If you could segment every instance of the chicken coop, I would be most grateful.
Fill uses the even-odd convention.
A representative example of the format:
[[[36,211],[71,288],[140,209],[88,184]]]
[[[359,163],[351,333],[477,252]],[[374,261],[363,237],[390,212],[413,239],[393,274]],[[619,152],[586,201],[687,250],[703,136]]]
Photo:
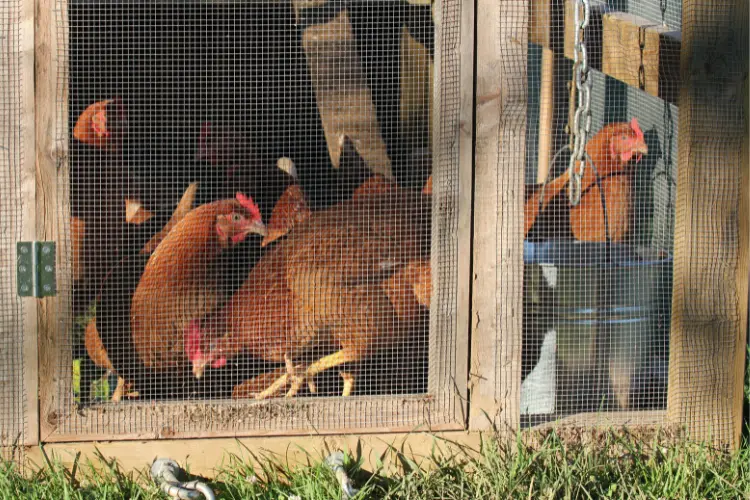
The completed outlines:
[[[9,458],[40,449],[102,451],[136,460],[145,440],[156,450],[196,449],[195,439],[247,438],[249,444],[287,443],[329,435],[417,436],[429,430],[464,439],[475,431],[566,427],[669,427],[722,446],[738,446],[742,419],[748,301],[748,5],[743,0],[229,0],[2,0],[1,152],[4,159],[0,196],[2,257],[0,443]]]

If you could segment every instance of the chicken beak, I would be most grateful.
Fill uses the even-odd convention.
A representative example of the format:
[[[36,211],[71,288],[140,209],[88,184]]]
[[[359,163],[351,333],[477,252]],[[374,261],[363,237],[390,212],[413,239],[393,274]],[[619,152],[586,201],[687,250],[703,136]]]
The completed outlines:
[[[193,362],[193,369],[192,367],[193,374],[196,379],[201,379],[204,373],[206,364],[208,364],[203,360],[198,360]]]
[[[262,221],[258,220],[253,222],[247,227],[246,232],[247,234],[251,233],[255,233],[261,236],[265,237],[267,234],[267,227]]]
[[[640,162],[643,156],[648,154],[648,147],[646,143],[645,142],[641,142],[637,144],[636,145],[633,151],[634,151],[634,155],[636,160],[636,164]]]

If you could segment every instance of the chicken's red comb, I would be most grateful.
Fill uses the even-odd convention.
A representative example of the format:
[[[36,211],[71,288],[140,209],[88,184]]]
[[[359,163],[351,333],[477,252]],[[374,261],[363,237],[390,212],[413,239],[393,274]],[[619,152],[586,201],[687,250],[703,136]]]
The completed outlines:
[[[644,137],[644,133],[642,131],[636,118],[634,117],[633,117],[630,123],[631,128],[635,133],[636,134],[637,138],[641,139]]]
[[[246,196],[240,192],[236,192],[236,198],[241,205],[250,213],[253,218],[257,220],[261,220],[261,214],[258,206],[254,202],[251,198]]]

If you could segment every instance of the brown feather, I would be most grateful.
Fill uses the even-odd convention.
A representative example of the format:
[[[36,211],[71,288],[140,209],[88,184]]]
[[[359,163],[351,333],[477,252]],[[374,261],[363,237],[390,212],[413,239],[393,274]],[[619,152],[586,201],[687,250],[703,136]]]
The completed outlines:
[[[235,207],[239,207],[239,203],[227,200],[197,207],[178,222],[151,255],[132,299],[131,308],[131,331],[137,352],[146,366],[158,369],[172,368],[187,361],[183,349],[183,334],[186,326],[192,319],[204,316],[218,305],[218,283],[212,264],[222,250],[215,229],[216,218],[221,213],[229,213]]]
[[[204,331],[215,350],[230,358],[244,351],[266,360],[280,362],[287,355],[295,357],[308,347],[321,332],[329,330],[338,348],[351,350],[354,359],[362,359],[406,334],[419,318],[421,304],[430,302],[425,279],[429,284],[429,248],[428,241],[431,201],[429,197],[390,185],[388,189],[362,192],[358,197],[323,211],[315,212],[289,232],[287,237],[261,259],[240,289],[220,312],[204,324]]]

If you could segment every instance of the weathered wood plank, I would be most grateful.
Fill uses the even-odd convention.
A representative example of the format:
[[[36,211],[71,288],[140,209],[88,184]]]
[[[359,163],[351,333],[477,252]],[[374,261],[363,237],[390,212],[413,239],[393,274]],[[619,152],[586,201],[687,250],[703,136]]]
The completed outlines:
[[[588,47],[591,67],[636,88],[640,88],[649,94],[676,104],[679,86],[679,61],[681,34],[658,23],[635,15],[611,10],[603,2],[591,2],[591,20],[585,34]],[[573,60],[574,34],[574,0],[565,0],[563,20],[564,43],[561,47],[555,47],[554,31],[560,28],[554,25],[553,7],[549,0],[534,0],[531,10],[530,41]],[[644,41],[643,56],[644,75],[638,76],[641,64],[640,45]]]
[[[741,89],[748,70],[748,2],[744,0],[725,2],[683,0],[683,38],[680,75],[683,83],[679,100],[678,175],[668,401],[668,416],[671,422],[685,426],[691,438],[709,441],[718,446],[739,447],[742,422],[743,373],[746,348],[748,252],[748,194],[747,129],[741,109]]]
[[[433,7],[436,40],[433,71],[431,116],[433,172],[433,210],[431,262],[433,294],[430,313],[429,364],[429,391],[442,404],[450,406],[444,409],[450,420],[465,423],[467,417],[468,329],[469,319],[471,187],[472,158],[472,133],[473,111],[471,107],[473,92],[473,24],[474,8],[472,2],[461,2],[461,19],[460,41],[445,38],[450,33],[445,24],[459,22],[459,18],[443,19],[455,1],[436,1]],[[458,97],[462,105],[458,117],[454,114],[451,101]],[[455,296],[449,287],[457,287]],[[459,84],[457,95],[455,83]],[[445,262],[453,258],[456,262]]]
[[[554,42],[553,30],[555,29],[554,22],[554,13],[557,2],[554,0],[533,0],[529,2],[530,11],[529,26],[529,40],[530,42],[551,50]]]
[[[58,32],[57,23],[65,23],[59,16],[66,16],[66,1],[46,0],[36,0],[35,33],[35,78],[36,198],[36,229],[37,239],[58,242],[57,252],[58,270],[68,268],[61,265],[65,258],[65,243],[59,238],[65,233],[59,230],[58,207],[58,166],[66,157],[66,142],[57,140],[59,132],[65,138],[66,122],[57,120],[59,116],[66,116],[66,109],[60,109],[58,104],[64,105],[67,101],[67,86],[63,80],[63,88],[58,88],[59,55],[62,51],[59,43],[66,34]],[[61,394],[57,374],[61,361],[59,356],[63,356],[58,335],[58,306],[66,303],[59,288],[57,297],[49,297],[38,301],[38,324],[40,424],[40,439],[43,440],[55,430],[57,397]]]
[[[293,442],[286,436],[269,437],[176,439],[129,441],[110,441],[71,443],[47,443],[43,451],[54,458],[69,470],[76,463],[89,463],[103,471],[109,466],[101,461],[103,456],[108,462],[114,459],[124,471],[142,470],[158,457],[170,457],[194,474],[214,478],[226,465],[231,453],[244,464],[257,467],[259,461],[277,460],[290,466],[307,465],[311,459],[321,459],[337,449],[346,452],[356,460],[361,459],[364,468],[385,472],[401,470],[402,464],[399,454],[404,453],[427,470],[436,466],[430,458],[436,453],[451,456],[457,453],[478,457],[482,443],[497,439],[513,444],[518,436],[514,433],[488,433],[457,431],[426,432],[426,430],[394,433],[324,435],[314,434],[294,437]],[[575,433],[560,433],[560,440],[576,445],[601,439],[603,429],[627,425],[629,430],[657,435],[660,430],[667,431],[657,442],[667,444],[680,439],[679,435],[673,438],[663,424],[663,412],[644,412],[637,417],[616,413],[603,418],[601,413],[584,415],[586,419],[564,420],[566,427],[577,426]],[[547,426],[540,426],[523,433],[522,439],[531,448],[539,447],[547,433]],[[27,459],[33,466],[45,463],[40,447],[31,447],[27,454]]]
[[[0,9],[3,31],[3,50],[0,56],[0,76],[2,88],[2,105],[0,109],[0,169],[2,181],[2,195],[0,199],[0,234],[2,241],[0,252],[3,268],[0,274],[3,284],[0,294],[0,392],[3,403],[0,408],[0,447],[16,444],[35,444],[38,440],[36,429],[36,352],[34,345],[36,306],[33,299],[20,299],[17,293],[16,270],[16,244],[17,240],[30,241],[35,239],[35,208],[33,204],[35,178],[34,161],[33,78],[34,3],[24,0],[20,2],[4,4]]]
[[[92,441],[105,440],[155,440],[180,438],[233,437],[246,436],[301,436],[313,434],[332,434],[405,432],[412,430],[436,431],[464,429],[464,423],[447,414],[441,400],[439,404],[436,397],[404,396],[393,397],[304,398],[265,401],[247,400],[208,402],[127,402],[98,405],[56,416],[54,433],[43,436],[46,442]]]
[[[377,434],[308,435],[295,437],[292,446],[289,437],[224,438],[184,439],[74,443],[50,443],[45,446],[46,453],[59,459],[63,466],[70,468],[80,451],[79,463],[91,463],[98,467],[103,466],[98,452],[109,459],[114,458],[124,470],[140,470],[149,465],[155,458],[167,456],[175,460],[182,466],[188,466],[192,473],[214,478],[223,466],[227,465],[228,454],[234,454],[247,464],[258,465],[258,461],[268,457],[293,465],[306,465],[311,457],[323,458],[336,449],[350,452],[352,457],[363,458],[364,467],[373,470],[384,466],[386,470],[397,470],[402,466],[397,454],[404,452],[417,462],[429,467],[429,458],[434,451],[477,453],[483,437],[479,434],[462,431],[431,433],[413,430],[398,434],[381,433]],[[34,465],[45,463],[39,446],[28,451],[27,457]]]
[[[470,409],[469,428],[478,430],[490,427],[518,429],[520,415],[521,318],[523,255],[523,210],[527,90],[528,4],[526,0],[511,0],[500,2],[480,0],[477,5],[477,36],[476,126],[472,332],[470,376]]]
[[[652,21],[630,14],[612,12],[604,14],[602,21],[602,72],[632,86],[640,88],[650,95],[659,97],[671,103],[676,102],[679,88],[678,82],[679,68],[680,35],[661,25],[655,25]],[[640,51],[641,42],[643,46],[643,55],[641,60]]]
[[[460,104],[458,148],[458,182],[459,196],[457,270],[457,312],[456,317],[455,380],[450,382],[460,399],[456,403],[456,417],[466,425],[468,418],[468,377],[470,348],[469,335],[471,320],[471,305],[470,301],[471,279],[472,241],[471,223],[473,208],[473,171],[474,161],[473,136],[474,110],[473,106],[474,92],[475,11],[473,2],[461,2],[460,88]],[[437,137],[436,131],[440,118],[436,113],[433,128],[433,137]],[[439,81],[436,76],[435,82]]]
[[[661,426],[666,424],[666,411],[654,410],[656,411],[637,411],[605,412],[581,413],[561,418],[551,422],[541,424],[530,428],[533,430],[539,430],[575,427],[581,427],[589,429],[599,429],[614,428],[626,426]]]
[[[34,71],[35,55],[34,14],[35,0],[24,0],[21,4],[20,28],[21,44],[21,66],[20,70],[21,84],[21,128],[22,132],[21,143],[22,150],[21,185],[24,226],[22,230],[22,239],[27,242],[36,239],[36,206],[34,201],[36,194],[35,122],[35,104]],[[24,322],[24,388],[26,393],[24,442],[28,445],[38,444],[39,440],[38,357],[37,334],[37,306],[32,300],[28,299],[23,308]]]

